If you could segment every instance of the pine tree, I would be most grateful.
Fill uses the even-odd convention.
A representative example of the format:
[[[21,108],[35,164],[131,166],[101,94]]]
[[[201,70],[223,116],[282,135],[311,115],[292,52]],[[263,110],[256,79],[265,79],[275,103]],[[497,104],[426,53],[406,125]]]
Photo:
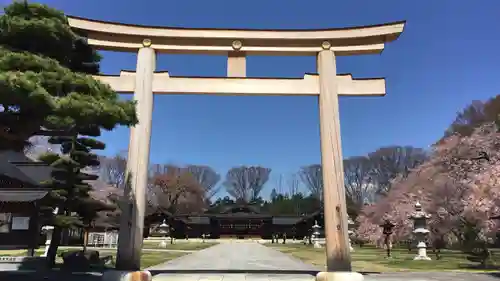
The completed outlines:
[[[99,55],[87,45],[84,38],[71,29],[64,14],[45,5],[23,2],[13,2],[4,9],[5,13],[0,18],[0,149],[22,150],[30,136],[40,134],[52,136],[49,142],[61,145],[61,155],[49,154],[42,156],[41,160],[51,164],[54,169],[52,182],[48,183],[52,189],[44,204],[51,207],[41,211],[48,211],[57,206],[57,215],[49,218],[55,227],[48,258],[50,265],[54,264],[62,229],[70,227],[82,227],[100,210],[104,208],[89,196],[91,186],[85,181],[97,179],[95,175],[90,175],[83,172],[86,168],[99,165],[98,157],[90,151],[94,149],[104,149],[104,144],[94,139],[100,135],[101,129],[110,130],[119,125],[131,126],[137,123],[134,101],[119,101],[119,96],[109,86],[94,79],[91,75],[99,72]]]
[[[117,125],[132,125],[137,123],[134,102],[118,100],[118,95],[107,85],[101,83],[88,74],[98,74],[100,57],[86,42],[85,38],[73,31],[70,27],[64,13],[40,4],[25,2],[15,2],[4,8],[4,13],[0,18],[0,150],[7,149],[22,150],[31,136],[38,134],[56,136],[66,132],[77,121],[79,127],[85,124],[96,124],[101,128],[111,130]]]
[[[58,247],[61,239],[62,230],[70,228],[83,228],[85,231],[85,240],[87,240],[87,231],[100,212],[114,209],[114,207],[102,201],[95,199],[90,196],[90,192],[92,188],[88,181],[96,180],[99,176],[82,172],[89,167],[95,167],[99,165],[98,155],[91,153],[92,149],[104,149],[103,143],[88,137],[83,137],[80,135],[90,135],[95,137],[99,135],[99,130],[97,127],[94,133],[88,132],[81,132],[69,137],[53,137],[49,139],[51,143],[61,145],[61,155],[50,153],[41,156],[39,159],[53,166],[52,180],[49,184],[51,188],[50,196],[46,197],[42,203],[44,207],[41,210],[43,217],[48,218],[48,223],[55,226],[48,254],[48,261],[51,266],[54,264]],[[51,215],[54,205],[58,210],[55,216]]]

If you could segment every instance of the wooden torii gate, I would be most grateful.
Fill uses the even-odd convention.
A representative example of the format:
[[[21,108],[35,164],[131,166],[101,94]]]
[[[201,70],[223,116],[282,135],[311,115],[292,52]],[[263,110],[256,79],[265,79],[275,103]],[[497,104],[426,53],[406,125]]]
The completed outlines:
[[[70,26],[86,34],[89,44],[100,50],[109,50],[129,52],[138,52],[136,72],[122,71],[119,76],[95,76],[101,81],[110,85],[116,92],[133,93],[136,101],[139,124],[131,129],[127,167],[129,184],[126,190],[129,210],[123,213],[118,247],[117,267],[125,269],[138,269],[140,265],[140,255],[142,247],[147,177],[149,160],[153,101],[153,94],[204,94],[227,95],[311,95],[319,97],[321,156],[323,181],[327,268],[328,272],[351,271],[351,265],[347,229],[347,217],[342,160],[338,95],[359,96],[385,96],[385,82],[383,78],[354,80],[351,75],[338,75],[336,69],[336,56],[368,54],[378,54],[382,52],[385,43],[396,40],[403,31],[405,21],[378,25],[333,29],[309,30],[258,30],[236,29],[203,29],[142,26],[100,21],[74,17],[68,17]],[[174,77],[165,72],[156,72],[156,57],[158,53],[224,54],[228,56],[227,65],[227,77],[218,78],[210,77]],[[317,74],[307,74],[300,79],[246,78],[246,56],[248,55],[286,55],[317,56]]]

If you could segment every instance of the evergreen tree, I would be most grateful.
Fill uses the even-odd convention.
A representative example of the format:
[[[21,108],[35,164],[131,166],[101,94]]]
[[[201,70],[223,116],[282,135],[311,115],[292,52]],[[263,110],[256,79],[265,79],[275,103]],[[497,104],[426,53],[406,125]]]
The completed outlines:
[[[131,125],[136,122],[135,107],[134,103],[129,101],[119,101],[117,95],[110,87],[95,80],[90,74],[98,74],[100,57],[86,42],[85,38],[71,30],[65,15],[61,12],[40,4],[29,3],[25,1],[13,3],[4,8],[4,14],[0,16],[0,150],[9,149],[22,150],[31,136],[39,134],[55,136],[60,135],[71,127],[75,121],[79,122],[78,128],[85,124],[97,124],[102,128],[110,130],[117,125]]]
[[[97,156],[90,152],[94,149],[104,149],[104,144],[94,139],[100,135],[101,129],[110,130],[119,125],[131,126],[137,123],[134,101],[119,101],[119,96],[109,86],[94,79],[91,74],[98,74],[100,57],[86,42],[84,38],[71,29],[64,14],[45,5],[24,2],[13,2],[4,9],[5,13],[0,18],[0,149],[22,150],[30,136],[40,134],[52,136],[49,142],[61,145],[62,155],[50,154],[45,155],[40,158],[54,167],[53,178],[49,184],[52,190],[45,203],[51,209],[57,207],[57,214],[49,219],[55,227],[48,259],[53,266],[62,229],[70,227],[84,226],[97,211],[103,209],[88,195],[92,187],[85,181],[97,179],[95,175],[90,175],[83,172],[87,167],[92,167],[99,164]]]
[[[61,154],[48,153],[41,156],[39,159],[53,166],[52,180],[49,184],[51,188],[50,196],[46,197],[42,203],[43,205],[41,209],[42,216],[48,219],[47,223],[55,226],[48,254],[48,260],[51,266],[54,264],[59,243],[61,239],[61,233],[63,229],[74,228],[79,227],[85,230],[84,242],[87,242],[87,231],[97,217],[99,212],[114,209],[114,207],[102,201],[93,198],[89,195],[92,187],[87,181],[96,180],[99,176],[82,172],[88,167],[94,167],[99,165],[98,156],[92,153],[91,150],[96,149],[104,149],[103,143],[88,137],[82,137],[83,134],[95,136],[99,135],[98,127],[92,135],[90,132],[82,132],[69,137],[51,137],[49,142],[61,145]],[[55,216],[51,215],[54,207],[58,207],[57,212]]]

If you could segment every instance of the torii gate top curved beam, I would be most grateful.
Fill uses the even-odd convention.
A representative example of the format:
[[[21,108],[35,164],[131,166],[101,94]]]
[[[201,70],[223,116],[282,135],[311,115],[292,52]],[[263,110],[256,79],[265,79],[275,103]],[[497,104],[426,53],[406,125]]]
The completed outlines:
[[[142,47],[143,39],[151,39],[155,51],[166,53],[225,53],[233,51],[240,51],[248,54],[299,55],[315,55],[322,50],[322,45],[325,41],[337,55],[350,55],[380,53],[384,47],[384,43],[396,40],[403,31],[405,23],[404,21],[376,25],[355,27],[328,29],[315,29],[291,30],[227,29],[181,28],[135,25],[94,20],[71,16],[67,18],[71,27],[84,32],[88,39],[89,44],[99,49],[108,50],[131,51],[135,52]]]

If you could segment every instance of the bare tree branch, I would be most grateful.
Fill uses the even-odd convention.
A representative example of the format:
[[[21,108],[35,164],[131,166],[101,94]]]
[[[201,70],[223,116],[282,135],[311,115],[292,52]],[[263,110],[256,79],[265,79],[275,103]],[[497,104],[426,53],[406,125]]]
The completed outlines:
[[[428,153],[422,149],[409,146],[393,146],[391,147],[387,147],[381,148],[374,152],[368,155],[369,160],[373,166],[371,174],[371,180],[377,187],[379,194],[386,194],[389,190],[391,186],[391,181],[397,177],[398,175],[407,176],[411,169],[416,167],[425,161],[428,157]]]
[[[60,153],[60,145],[53,144],[49,143],[49,137],[39,136],[32,136],[28,141],[29,143],[25,148],[24,152],[26,156],[33,160],[38,160],[38,158],[42,155],[46,153],[56,153],[56,154]]]
[[[300,169],[299,174],[301,180],[305,186],[310,192],[313,196],[322,201],[323,191],[323,186],[322,169],[321,165],[317,164],[312,164],[314,165],[305,166]]]
[[[188,169],[172,165],[165,165],[163,168],[165,172],[156,174],[153,179],[154,190],[159,206],[173,214],[180,212],[184,212],[188,213],[201,211],[203,209],[205,200],[204,189],[192,176],[187,170]]]
[[[291,198],[292,197],[299,193],[299,184],[300,184],[298,175],[295,173],[293,173],[287,178],[288,192]]]
[[[108,157],[101,157],[100,162],[100,178],[105,182],[117,188],[124,188],[125,182],[125,177],[127,166],[127,160],[124,155],[124,151],[110,158]]]
[[[227,192],[234,198],[245,202],[250,202],[259,198],[260,193],[262,190],[265,184],[269,179],[271,169],[258,166],[252,166],[248,167],[244,166],[231,168],[227,173],[225,180],[223,184],[226,188]]]
[[[215,172],[212,168],[208,166],[196,165],[190,165],[186,167],[188,173],[190,173],[193,178],[204,188],[206,200],[210,200],[220,190],[220,186],[217,185],[221,178],[219,174]]]
[[[370,177],[373,167],[373,166],[368,157],[360,156],[350,158],[343,160],[344,172],[344,181],[346,196],[349,198],[356,208],[361,209],[364,203],[373,201],[374,197],[375,189],[371,183],[371,179]]]
[[[276,185],[276,190],[277,194],[283,194],[284,178],[282,174],[280,174],[278,178],[276,180],[275,187]]]

